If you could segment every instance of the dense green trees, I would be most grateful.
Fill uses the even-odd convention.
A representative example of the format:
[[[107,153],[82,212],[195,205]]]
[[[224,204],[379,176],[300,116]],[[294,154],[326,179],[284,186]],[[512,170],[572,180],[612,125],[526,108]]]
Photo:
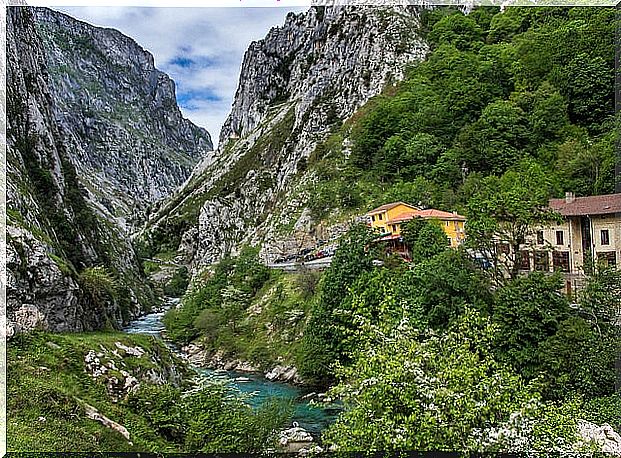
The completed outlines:
[[[169,310],[162,321],[166,326],[168,336],[175,341],[186,343],[200,336],[203,328],[208,327],[214,329],[224,324],[230,325],[231,331],[235,332],[236,320],[240,318],[240,314],[249,304],[249,299],[254,296],[270,277],[270,270],[258,260],[258,249],[245,246],[237,257],[227,257],[215,265],[212,272],[206,274],[206,278],[198,278],[193,288],[184,296],[181,307]]]
[[[364,224],[353,227],[341,240],[330,267],[326,272],[321,282],[319,298],[313,307],[304,337],[299,369],[304,376],[310,379],[318,381],[325,381],[330,379],[332,375],[332,365],[347,358],[342,344],[348,331],[354,324],[339,316],[339,308],[351,285],[365,272],[370,271],[373,267],[374,252],[368,248],[373,236],[371,232]]]
[[[524,159],[534,159],[558,186],[552,193],[573,191],[580,195],[612,192],[614,163],[610,139],[614,112],[614,11],[610,8],[537,8],[510,8],[501,13],[493,9],[479,8],[467,16],[455,11],[446,10],[425,14],[424,25],[433,50],[424,62],[412,69],[405,81],[371,101],[363,115],[344,127],[345,131],[351,130],[353,146],[349,164],[358,172],[357,179],[370,175],[389,183],[425,177],[441,189],[435,202],[436,206],[454,206],[456,192],[458,204],[465,202],[469,197],[462,185],[469,174],[500,175]]]
[[[619,398],[615,394],[615,361],[621,350],[619,327],[605,320],[610,306],[618,307],[618,281],[607,274],[592,277],[576,309],[560,292],[560,277],[550,277],[538,272],[512,280],[500,288],[491,288],[462,252],[449,250],[436,255],[410,269],[379,267],[364,273],[353,284],[339,308],[350,324],[347,333],[340,335],[342,346],[348,349],[348,359],[334,360],[331,366],[339,382],[331,392],[344,401],[345,409],[335,425],[327,431],[326,440],[344,450],[448,450],[461,449],[494,451],[571,450],[577,439],[576,419],[582,418],[601,423],[605,421],[620,424]]]

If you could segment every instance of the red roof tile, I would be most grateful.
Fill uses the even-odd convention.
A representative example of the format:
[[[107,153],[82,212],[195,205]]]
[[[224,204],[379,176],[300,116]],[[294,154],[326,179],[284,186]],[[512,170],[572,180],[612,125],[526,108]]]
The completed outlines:
[[[420,214],[420,211],[410,211],[412,212],[407,212],[401,213],[389,221],[387,221],[387,224],[398,223],[411,220],[412,219]]]
[[[457,214],[438,210],[434,209],[429,209],[425,210],[419,210],[411,212],[405,212],[398,215],[389,221],[387,221],[387,224],[400,223],[411,220],[416,217],[426,218],[428,219],[432,218],[444,220],[451,220],[464,221],[467,219],[462,216]]]
[[[391,203],[383,205],[368,212],[367,215],[387,211],[391,209],[400,205],[403,205],[411,208],[414,210],[418,210],[413,206],[409,204],[402,202],[394,202],[396,203]]]
[[[549,202],[549,207],[558,212],[564,216],[576,216],[597,215],[621,213],[621,193],[615,194],[574,198],[573,201],[567,202],[567,198],[557,199],[551,199]]]
[[[420,211],[420,216],[424,218],[435,218],[445,220],[450,220],[465,221],[466,219],[465,217],[460,215],[456,213],[452,213],[434,209],[428,209]]]

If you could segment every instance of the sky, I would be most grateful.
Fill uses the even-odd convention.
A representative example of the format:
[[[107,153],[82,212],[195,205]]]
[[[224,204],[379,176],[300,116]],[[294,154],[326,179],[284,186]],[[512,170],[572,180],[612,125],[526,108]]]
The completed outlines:
[[[273,26],[282,25],[288,12],[303,10],[295,7],[221,8],[66,7],[54,7],[58,10],[97,26],[114,28],[129,36],[154,55],[156,67],[171,76],[177,87],[177,99],[183,114],[194,123],[207,129],[211,135],[215,147],[218,140],[220,129],[229,113],[238,83],[239,74],[245,50],[252,41],[263,38]]]

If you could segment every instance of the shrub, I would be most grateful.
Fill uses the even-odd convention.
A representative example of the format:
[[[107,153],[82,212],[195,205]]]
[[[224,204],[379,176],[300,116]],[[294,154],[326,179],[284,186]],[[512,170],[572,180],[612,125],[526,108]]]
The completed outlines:
[[[170,280],[164,287],[164,291],[165,295],[173,297],[179,297],[183,295],[187,289],[189,282],[189,275],[187,267],[183,266],[176,270],[173,276]]]

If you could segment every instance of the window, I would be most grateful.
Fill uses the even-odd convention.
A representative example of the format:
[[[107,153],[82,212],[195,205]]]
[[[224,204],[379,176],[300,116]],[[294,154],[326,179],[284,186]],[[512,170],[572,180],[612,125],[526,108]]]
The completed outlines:
[[[448,222],[450,221],[446,221],[445,224],[446,227],[448,227],[450,223]]]
[[[610,237],[608,228],[603,230],[601,230],[601,245],[610,245]]]
[[[397,225],[393,224],[392,226],[393,232],[396,232],[397,230]]]
[[[564,232],[562,231],[556,231],[556,245],[564,245]]]
[[[547,271],[549,270],[549,266],[548,253],[543,251],[536,251],[534,254],[534,258],[535,270],[540,271]]]
[[[374,223],[375,221],[375,215],[372,215],[371,218]]]
[[[537,231],[536,237],[537,239],[537,244],[539,245],[543,245],[544,243],[544,232],[542,231]]]
[[[616,253],[615,251],[611,251],[609,252],[601,252],[597,253],[597,256],[598,260],[610,267],[616,266],[617,262],[616,257]]]
[[[563,272],[570,272],[569,257],[569,252],[564,251],[560,252],[553,252],[553,267],[555,271],[559,270]]]
[[[519,257],[518,261],[520,266],[520,269],[523,270],[529,271],[530,269],[530,256],[528,251],[519,251]]]
[[[379,220],[382,220],[383,219],[383,215],[381,214],[379,214],[378,217]]]

